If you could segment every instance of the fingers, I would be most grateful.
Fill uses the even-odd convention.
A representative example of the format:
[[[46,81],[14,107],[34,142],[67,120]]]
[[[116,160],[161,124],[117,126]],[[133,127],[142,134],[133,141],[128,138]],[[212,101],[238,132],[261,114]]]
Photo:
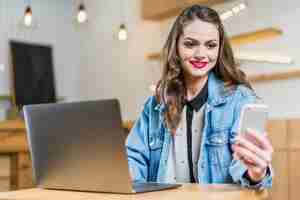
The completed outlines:
[[[237,144],[247,149],[258,156],[261,159],[268,163],[268,164],[271,163],[271,153],[267,151],[263,150],[256,145],[251,142],[248,140],[240,136],[238,136],[236,140],[236,144]]]
[[[262,172],[263,169],[257,166],[256,166],[254,162],[246,158],[236,154],[235,152],[234,154],[234,158],[237,160],[239,160],[245,164],[249,170],[253,171],[254,173],[258,173]]]
[[[248,172],[253,180],[261,180],[265,176],[267,168],[271,163],[272,159],[273,148],[268,138],[266,133],[260,133],[254,130],[248,129],[245,134],[239,134],[235,139],[236,143],[232,145],[232,150],[233,148],[234,153],[233,155],[235,159],[239,160],[247,166]]]
[[[247,158],[240,155],[241,154],[234,153],[234,159],[238,160],[242,160],[240,161],[245,162],[243,163],[249,166],[252,167],[256,166],[255,165],[255,163],[251,160]]]
[[[264,150],[265,150],[272,153],[273,152],[273,148],[270,142],[267,137],[267,133],[261,134],[256,131],[251,129],[247,129],[247,134],[246,132],[245,137],[251,141],[252,141]]]
[[[271,163],[272,157],[273,148],[271,144],[266,136],[266,133],[262,134],[258,133],[257,132],[250,129],[246,134],[239,134],[236,138],[236,148],[232,149],[235,151],[238,151],[236,155],[242,158],[241,160],[244,160],[248,165],[252,164],[253,165],[265,166]]]
[[[263,169],[267,167],[269,163],[265,160],[256,155],[256,154],[252,152],[246,148],[239,145],[233,145],[234,152],[235,152],[237,157],[242,158],[245,162],[245,164],[250,165],[253,167],[255,166]]]

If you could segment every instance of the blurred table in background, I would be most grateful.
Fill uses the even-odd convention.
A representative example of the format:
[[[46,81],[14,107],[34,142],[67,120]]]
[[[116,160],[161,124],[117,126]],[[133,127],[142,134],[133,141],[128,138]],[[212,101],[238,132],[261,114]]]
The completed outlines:
[[[9,120],[0,122],[0,155],[4,156],[8,156],[9,162],[9,189],[14,190],[22,188],[29,188],[34,186],[33,184],[32,175],[31,164],[28,147],[26,136],[26,131],[24,122],[20,119],[15,120]]]

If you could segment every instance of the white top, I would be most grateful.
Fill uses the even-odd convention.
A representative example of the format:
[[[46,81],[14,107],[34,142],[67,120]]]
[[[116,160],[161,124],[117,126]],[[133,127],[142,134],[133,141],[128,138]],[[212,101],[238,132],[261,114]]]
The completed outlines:
[[[184,106],[181,120],[174,136],[172,135],[171,143],[169,153],[167,164],[167,169],[164,183],[165,182],[170,183],[186,183],[190,182],[190,177],[188,161],[187,144],[187,133],[186,106]],[[193,111],[192,128],[192,150],[193,170],[196,182],[198,182],[198,169],[197,165],[199,158],[202,133],[203,125],[205,103],[199,111]]]

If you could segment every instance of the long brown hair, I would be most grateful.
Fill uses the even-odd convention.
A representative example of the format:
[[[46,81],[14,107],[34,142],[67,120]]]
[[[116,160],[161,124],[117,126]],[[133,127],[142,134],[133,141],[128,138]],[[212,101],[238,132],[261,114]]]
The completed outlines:
[[[162,51],[163,70],[161,79],[159,81],[156,88],[156,97],[159,102],[166,105],[165,117],[168,128],[172,130],[176,129],[180,121],[182,112],[186,99],[186,89],[183,78],[183,71],[181,65],[180,58],[177,51],[177,45],[179,38],[183,32],[184,28],[195,19],[199,19],[205,22],[215,24],[219,32],[220,42],[219,54],[216,65],[212,70],[217,77],[225,83],[227,87],[242,84],[251,89],[252,88],[244,73],[238,68],[233,56],[233,52],[225,32],[224,27],[218,14],[215,10],[204,6],[194,5],[193,6],[186,8],[177,18],[172,27]]]

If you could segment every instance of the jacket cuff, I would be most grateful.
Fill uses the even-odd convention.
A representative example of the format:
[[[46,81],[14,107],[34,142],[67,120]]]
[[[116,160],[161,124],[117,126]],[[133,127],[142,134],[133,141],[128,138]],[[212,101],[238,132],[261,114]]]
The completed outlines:
[[[272,185],[272,180],[273,174],[272,170],[270,166],[268,166],[267,169],[265,177],[261,180],[262,181],[256,182],[252,181],[250,177],[248,175],[247,170],[244,174],[242,178],[242,180],[246,186],[247,187],[262,190],[260,189],[270,188]]]
[[[248,188],[261,190],[272,187],[273,173],[274,173],[272,167],[270,166],[268,166],[266,175],[260,182],[254,183],[244,174],[247,172],[247,168],[242,162],[238,160],[234,160],[233,162],[234,162],[230,169],[230,173],[232,177],[234,182],[239,183],[242,187],[246,187]]]

